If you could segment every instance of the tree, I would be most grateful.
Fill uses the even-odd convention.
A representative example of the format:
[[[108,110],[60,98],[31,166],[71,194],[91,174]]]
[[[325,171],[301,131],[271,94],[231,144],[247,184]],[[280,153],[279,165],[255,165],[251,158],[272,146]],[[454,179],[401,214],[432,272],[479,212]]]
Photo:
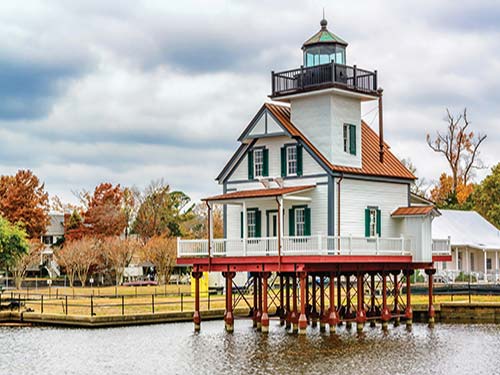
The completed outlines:
[[[500,163],[492,168],[491,174],[484,178],[484,179],[477,187],[472,196],[472,201],[473,199],[475,209],[482,215],[500,229]]]
[[[27,252],[19,253],[13,258],[11,270],[13,275],[16,288],[20,290],[23,281],[25,277],[28,267],[35,264],[38,264],[40,260],[40,256],[42,248],[43,247],[41,242],[35,239],[34,239],[29,242],[29,244]]]
[[[80,213],[75,209],[67,219],[65,218],[65,229],[64,240],[69,242],[83,238],[88,232],[83,222],[83,219]]]
[[[466,108],[458,117],[453,116],[447,108],[447,127],[445,135],[438,132],[434,140],[427,133],[427,143],[432,150],[445,156],[450,168],[452,181],[451,188],[451,193],[456,195],[459,184],[466,186],[470,183],[471,178],[475,169],[482,167],[479,157],[479,147],[487,136],[479,134],[476,136],[473,131],[468,132],[470,123],[467,117],[467,112]]]
[[[98,263],[99,249],[97,240],[91,237],[85,237],[70,242],[66,242],[62,248],[56,254],[59,264],[64,267],[70,283],[73,287],[76,275],[81,282],[81,286],[84,287],[90,271],[91,267]]]
[[[140,193],[138,189],[134,187],[130,188],[123,188],[123,211],[125,216],[126,222],[125,237],[128,237],[129,233],[134,221],[137,214],[138,206],[140,195]]]
[[[453,183],[453,178],[445,173],[442,173],[438,183],[434,186],[430,192],[431,200],[433,200],[439,208],[459,209],[463,209],[467,210],[472,208],[471,195],[474,190],[474,185],[470,183],[466,185],[460,180],[455,192],[454,192],[452,187]]]
[[[198,203],[192,211],[193,217],[183,225],[185,226],[184,232],[187,237],[198,239],[207,238],[208,234],[207,225],[208,227],[208,210],[205,203]],[[213,234],[212,232],[213,238],[223,238],[223,213],[221,205],[212,205]]]
[[[23,223],[29,238],[39,238],[44,234],[49,221],[48,211],[49,212],[48,194],[44,190],[44,184],[29,170],[20,170],[13,176],[0,176],[0,214],[12,223]]]
[[[102,241],[102,247],[104,255],[111,269],[114,271],[116,280],[116,285],[120,284],[123,280],[125,268],[129,265],[133,258],[138,253],[142,246],[142,244],[138,239],[130,238],[122,239],[118,237],[108,237]]]
[[[161,236],[153,236],[142,249],[141,257],[143,261],[151,262],[155,267],[158,278],[158,282],[166,284],[168,283],[173,268],[176,262],[176,239],[171,237]]]
[[[157,236],[165,235],[172,236],[182,236],[182,224],[192,218],[192,213],[193,205],[189,206],[190,198],[182,192],[176,191],[170,192],[170,186],[161,181],[153,181],[145,190],[140,199],[140,205],[133,226],[133,231],[143,238],[148,239]]]
[[[123,192],[120,185],[113,186],[111,183],[102,183],[96,187],[92,196],[87,193],[83,193],[83,197],[86,202],[87,210],[84,214],[84,222],[88,229],[90,234],[98,237],[115,236],[123,233],[127,224],[127,218],[122,208],[123,198]]]
[[[426,194],[426,190],[425,186],[427,185],[427,182],[425,178],[417,178],[417,179],[411,186],[411,192],[416,194],[418,195],[425,196]],[[409,157],[407,160],[406,158],[401,160],[402,163],[413,175],[418,177],[417,174],[417,169]]]
[[[0,216],[0,266],[7,268],[13,266],[17,258],[29,252],[29,244],[27,239],[27,235],[24,229],[19,226],[20,225],[10,223],[8,220]]]

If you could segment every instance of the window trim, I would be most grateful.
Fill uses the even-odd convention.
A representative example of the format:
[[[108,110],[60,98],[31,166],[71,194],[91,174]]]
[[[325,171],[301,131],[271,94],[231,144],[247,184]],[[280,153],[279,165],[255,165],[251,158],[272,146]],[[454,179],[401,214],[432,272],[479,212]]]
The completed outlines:
[[[350,154],[350,125],[346,123],[344,123],[343,128],[343,147],[344,153]]]
[[[369,211],[369,215],[370,219],[369,224],[369,236],[370,238],[374,238],[378,236],[377,229],[377,214],[378,208],[374,207],[368,207]],[[373,216],[373,220],[372,222],[372,218]]]
[[[285,145],[285,149],[286,167],[286,176],[297,176],[298,164],[298,151],[297,144],[292,144],[294,145]],[[295,159],[292,161],[289,157],[289,150],[292,150],[292,148],[295,152]],[[295,165],[295,172],[290,172],[290,162],[294,161]]]
[[[306,230],[305,229],[306,225],[305,212],[306,207],[301,206],[299,207],[295,207],[294,210],[294,218],[295,232],[295,236],[300,237],[304,237],[305,235]],[[298,216],[299,211],[300,212],[302,213],[302,222],[299,223]],[[303,225],[302,226],[302,233],[299,233],[299,224]]]
[[[254,178],[263,177],[264,175],[264,152],[265,148],[263,147],[258,147],[260,148],[255,148],[252,150],[253,156],[253,172]],[[258,164],[257,161],[256,152],[260,152],[261,158],[260,162]],[[257,173],[258,169],[257,170],[257,165],[260,165],[260,174]]]

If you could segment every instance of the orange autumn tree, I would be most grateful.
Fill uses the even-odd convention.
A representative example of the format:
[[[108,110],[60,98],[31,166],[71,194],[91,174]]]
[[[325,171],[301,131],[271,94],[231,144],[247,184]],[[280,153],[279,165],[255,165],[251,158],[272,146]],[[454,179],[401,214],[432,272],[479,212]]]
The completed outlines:
[[[127,218],[122,206],[123,200],[123,191],[119,184],[115,186],[109,183],[102,183],[95,188],[93,195],[86,192],[82,194],[82,199],[87,207],[87,210],[84,214],[84,223],[90,234],[100,237],[116,236],[123,233],[127,225]]]
[[[26,231],[29,238],[40,238],[44,233],[49,221],[49,204],[48,195],[45,191],[44,185],[32,171],[28,170],[20,170],[13,176],[6,175],[0,176],[0,214],[12,223],[22,223]]]
[[[461,207],[464,206],[474,190],[474,185],[471,183],[465,185],[461,179],[458,182],[455,193],[453,193],[453,177],[446,174],[447,173],[442,173],[438,183],[434,186],[430,192],[431,199],[440,207],[446,206],[452,208],[451,206],[457,205]]]

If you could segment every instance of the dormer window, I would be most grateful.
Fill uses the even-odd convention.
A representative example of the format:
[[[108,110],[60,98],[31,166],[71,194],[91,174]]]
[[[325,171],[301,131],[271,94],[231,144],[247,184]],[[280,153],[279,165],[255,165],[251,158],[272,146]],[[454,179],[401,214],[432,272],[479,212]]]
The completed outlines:
[[[356,155],[356,126],[354,125],[348,124],[344,124],[343,129],[343,146],[344,152],[348,153],[352,155]]]
[[[294,176],[302,176],[302,146],[299,144],[290,144],[284,145],[281,149],[281,177]]]
[[[296,175],[297,173],[297,147],[295,146],[290,146],[286,148],[287,162],[287,175]]]
[[[267,177],[269,174],[269,150],[263,147],[259,147],[249,151],[247,156],[248,160],[248,179],[251,180],[255,178],[263,177]]]
[[[263,167],[264,163],[263,156],[263,149],[257,149],[253,151],[254,155],[254,169],[255,177],[262,177],[263,175]]]

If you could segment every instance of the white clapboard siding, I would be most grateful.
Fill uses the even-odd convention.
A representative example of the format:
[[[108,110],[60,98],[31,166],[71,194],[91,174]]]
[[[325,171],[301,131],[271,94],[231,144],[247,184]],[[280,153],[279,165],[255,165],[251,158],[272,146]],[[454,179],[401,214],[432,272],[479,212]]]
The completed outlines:
[[[280,136],[276,137],[261,138],[256,142],[255,147],[265,146],[269,151],[269,177],[281,177],[281,147],[286,144],[296,143],[296,141],[286,136]],[[327,172],[317,163],[305,149],[303,149],[303,176],[322,174]],[[247,154],[245,154],[243,159],[228,180],[229,182],[234,181],[248,180],[248,167]]]
[[[342,235],[365,236],[365,209],[369,206],[377,206],[381,211],[381,237],[396,237],[400,235],[403,229],[401,224],[401,220],[395,220],[389,215],[398,207],[408,205],[408,192],[406,184],[402,184],[361,180],[357,180],[344,178],[341,183],[341,221],[340,230]],[[336,216],[338,212],[337,195],[337,183],[335,183],[335,194]],[[337,225],[337,219],[334,223]],[[337,232],[337,226],[334,230]]]
[[[332,164],[356,167],[361,167],[361,104],[359,99],[336,94],[322,95],[307,96],[296,98],[291,101],[291,121],[316,147]],[[352,155],[343,151],[343,128],[344,124],[356,125],[356,155]]]

